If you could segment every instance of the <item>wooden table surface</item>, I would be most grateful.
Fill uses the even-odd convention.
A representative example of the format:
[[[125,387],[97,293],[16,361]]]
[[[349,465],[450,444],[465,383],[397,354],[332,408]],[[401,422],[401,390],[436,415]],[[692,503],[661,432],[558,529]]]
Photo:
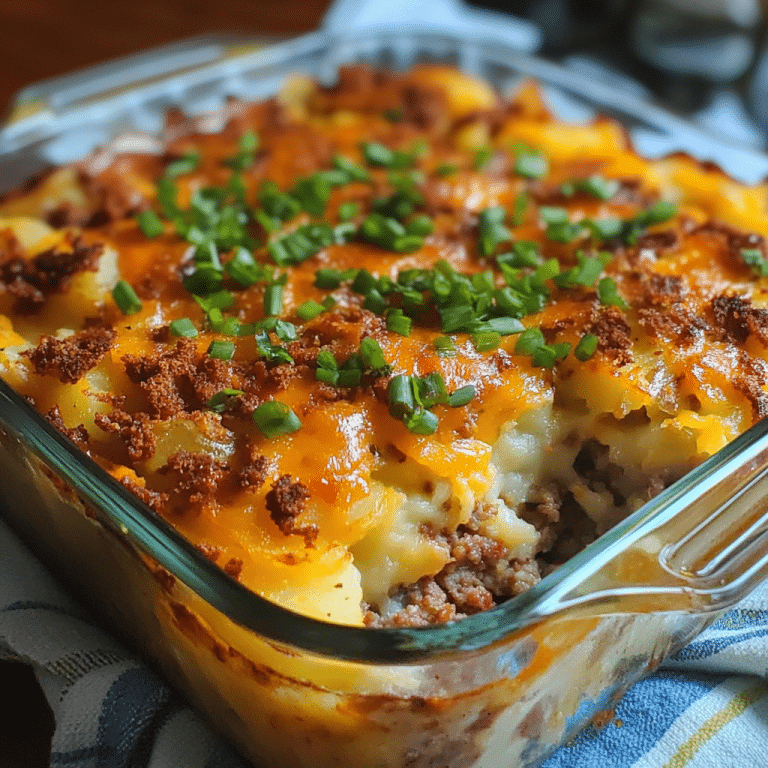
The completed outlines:
[[[6,113],[16,92],[32,83],[104,61],[196,35],[219,32],[231,32],[258,35],[288,36],[315,29],[331,0],[301,0],[297,2],[268,2],[264,0],[228,0],[222,3],[199,0],[133,0],[119,3],[102,0],[80,0],[76,3],[65,3],[57,0],[0,0],[0,113]],[[0,768],[42,768],[49,764],[50,742],[53,725],[52,715],[30,669],[24,665],[0,661],[0,689],[6,698],[11,693],[13,708],[0,719]]]

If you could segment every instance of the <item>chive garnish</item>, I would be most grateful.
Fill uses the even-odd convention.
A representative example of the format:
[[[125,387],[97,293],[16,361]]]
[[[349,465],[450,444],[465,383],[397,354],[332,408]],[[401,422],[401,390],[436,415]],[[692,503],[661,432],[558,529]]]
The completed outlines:
[[[573,182],[575,188],[601,200],[606,201],[613,197],[620,188],[620,183],[613,179],[607,179],[597,174],[596,173],[584,180]]]
[[[224,412],[230,404],[233,398],[244,394],[243,390],[231,388],[226,388],[216,393],[207,401],[206,406],[211,410],[218,413]]]
[[[252,414],[253,421],[257,428],[267,437],[293,433],[301,428],[301,423],[298,417],[288,405],[276,400],[270,400],[259,405]]]
[[[390,331],[406,337],[410,335],[412,327],[412,322],[411,318],[405,315],[401,309],[394,308],[388,311],[386,316],[387,328]]]
[[[432,342],[436,349],[440,357],[451,357],[456,355],[456,348],[452,339],[448,336],[438,336],[433,339]]]
[[[207,353],[210,357],[226,361],[231,360],[234,354],[235,348],[234,342],[223,340],[212,340],[208,348]]]
[[[368,170],[349,159],[341,155],[333,155],[332,164],[335,169],[344,173],[349,181],[360,182],[365,182],[370,181],[370,174]]]
[[[740,254],[743,261],[757,276],[762,277],[768,276],[768,262],[765,258],[761,249],[757,248],[744,248],[740,250]]]
[[[200,156],[198,150],[192,149],[179,158],[172,161],[166,166],[164,174],[167,179],[172,179],[185,174],[190,173],[197,169],[200,160]]]
[[[618,293],[615,281],[609,277],[605,277],[600,280],[597,287],[597,292],[600,303],[604,305],[615,306],[626,309],[628,305],[624,299]]]
[[[142,304],[139,298],[130,284],[123,280],[119,280],[112,290],[112,295],[115,302],[124,315],[131,315],[139,312],[142,308]]]
[[[459,169],[456,165],[448,163],[440,163],[435,170],[436,174],[441,177],[445,177],[454,173]]]
[[[359,205],[353,201],[346,201],[339,206],[337,214],[339,222],[347,222],[355,217],[359,211]]]
[[[589,360],[596,352],[598,344],[598,337],[591,333],[585,333],[577,344],[574,350],[574,355],[578,360],[583,361]]]
[[[546,158],[540,153],[532,151],[520,151],[517,155],[514,169],[517,174],[531,180],[539,179],[546,175],[548,171],[548,163]]]
[[[267,316],[279,316],[282,310],[283,294],[283,286],[279,283],[271,283],[265,287],[264,298],[264,314]]]
[[[474,399],[475,395],[475,387],[472,385],[467,385],[456,390],[448,396],[448,405],[454,408],[466,405]]]
[[[488,164],[493,156],[494,151],[492,147],[485,146],[478,149],[474,152],[473,164],[474,168],[479,171],[483,170]]]
[[[383,352],[378,342],[371,337],[365,337],[360,344],[360,355],[367,367],[374,371],[378,371],[389,368],[389,364],[385,360]]]
[[[198,335],[198,331],[193,322],[190,318],[185,317],[172,321],[169,325],[169,331],[172,335],[181,337],[192,338],[196,337]]]
[[[495,251],[497,246],[512,239],[512,235],[504,224],[506,212],[502,206],[488,207],[480,213],[478,222],[479,242],[479,251],[484,256],[491,256]]]
[[[139,226],[143,234],[147,237],[154,238],[163,233],[164,227],[162,221],[153,210],[148,210],[137,214],[136,219]]]
[[[325,307],[321,304],[313,300],[308,300],[296,307],[295,311],[297,316],[304,321],[309,321],[317,317],[325,311]]]
[[[501,335],[495,331],[490,330],[478,332],[472,335],[472,340],[476,350],[479,351],[487,351],[498,348],[501,342]]]

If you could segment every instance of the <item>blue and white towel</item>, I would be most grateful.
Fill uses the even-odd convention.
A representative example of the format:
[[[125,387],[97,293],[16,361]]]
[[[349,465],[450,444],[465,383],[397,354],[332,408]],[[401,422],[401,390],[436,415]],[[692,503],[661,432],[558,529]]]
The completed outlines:
[[[176,693],[119,644],[92,625],[87,614],[61,588],[0,520],[0,657],[31,663],[55,715],[56,724],[50,765],[56,768],[245,768],[245,763],[188,708]],[[757,768],[768,764],[768,585],[762,586],[655,673],[632,688],[618,706],[610,723],[600,729],[587,729],[569,745],[560,749],[543,765],[547,768]]]

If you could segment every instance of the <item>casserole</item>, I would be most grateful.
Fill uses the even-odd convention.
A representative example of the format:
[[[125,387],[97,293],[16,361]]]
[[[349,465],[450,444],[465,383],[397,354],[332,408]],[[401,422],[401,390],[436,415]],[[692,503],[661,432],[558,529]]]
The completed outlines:
[[[283,611],[237,586],[118,488],[6,393],[5,469],[25,476],[26,484],[5,491],[12,520],[37,539],[42,549],[60,549],[63,564],[72,550],[81,553],[74,578],[104,600],[106,613],[138,641],[195,700],[250,755],[269,764],[327,764],[394,765],[534,763],[666,653],[683,644],[763,573],[760,512],[754,508],[764,462],[761,426],[601,539],[523,597],[461,623],[424,630],[363,630],[328,625]],[[450,41],[425,35],[410,41],[415,49],[439,50]],[[384,36],[361,41],[355,59],[368,45],[376,58],[388,53]],[[317,37],[300,42],[321,59],[336,47]],[[483,53],[488,70],[500,66],[491,49]],[[713,529],[724,546],[714,555],[709,548]],[[409,40],[400,34],[391,49],[402,52]],[[710,492],[702,503],[693,487],[696,483]],[[295,70],[303,64],[289,57],[282,64]],[[305,739],[299,744],[292,737],[298,725]],[[473,48],[452,40],[453,52]],[[109,573],[104,573],[104,552],[109,552]],[[266,57],[273,66],[280,50]]]

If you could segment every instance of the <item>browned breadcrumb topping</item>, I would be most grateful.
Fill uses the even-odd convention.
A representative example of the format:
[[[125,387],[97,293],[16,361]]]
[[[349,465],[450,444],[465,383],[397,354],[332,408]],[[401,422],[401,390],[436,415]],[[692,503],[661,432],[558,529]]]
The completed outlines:
[[[30,359],[37,375],[55,375],[63,383],[77,383],[85,373],[97,366],[114,342],[118,333],[113,329],[93,327],[60,339],[45,335],[34,349],[24,352]]]
[[[750,335],[754,335],[764,346],[768,346],[768,310],[752,307],[750,300],[736,296],[717,296],[712,303],[712,310],[716,326],[721,330],[725,340],[738,345],[743,344]]]
[[[141,412],[130,414],[116,407],[110,414],[96,414],[95,419],[96,425],[107,433],[116,434],[125,445],[129,456],[132,461],[140,461],[148,459],[154,455],[156,448],[156,436],[152,427],[153,420],[145,413]]]
[[[48,411],[44,415],[47,421],[56,429],[67,437],[79,448],[89,454],[90,446],[89,435],[83,423],[74,428],[67,428],[63,420],[59,406],[55,405]]]
[[[207,559],[215,563],[221,554],[222,548],[219,546],[213,545],[206,543],[200,543],[195,546]]]
[[[300,482],[292,482],[291,475],[281,475],[272,485],[266,496],[266,504],[271,518],[285,536],[296,534],[304,537],[307,547],[317,537],[318,533],[317,527],[313,524],[299,524],[297,519],[306,508],[307,501],[310,496],[307,487]]]
[[[237,472],[236,481],[240,487],[250,490],[255,491],[262,487],[267,478],[270,463],[267,457],[259,453],[255,445],[249,444],[247,451],[247,461],[243,467]]]
[[[235,558],[233,557],[228,560],[223,569],[227,574],[236,580],[239,578],[243,566],[243,562],[241,558]]]
[[[617,307],[608,306],[600,309],[589,330],[598,338],[598,350],[611,359],[614,364],[618,367],[631,363],[633,359],[632,348],[631,328],[622,311]]]
[[[165,493],[154,491],[138,483],[131,477],[127,475],[123,475],[118,481],[158,514],[162,514],[166,511],[169,499],[169,495]]]
[[[162,474],[173,472],[177,475],[176,489],[186,495],[190,504],[195,505],[203,504],[213,500],[220,482],[224,479],[229,472],[229,466],[224,462],[216,459],[208,454],[180,451],[171,456],[166,464],[158,470]]]
[[[125,355],[122,359],[127,374],[132,381],[140,386],[149,401],[152,415],[166,420],[181,413],[190,413],[200,410],[213,395],[231,385],[231,366],[225,361],[205,356],[198,357],[196,343],[190,339],[179,339],[175,346],[169,349],[160,348],[155,354],[143,356]]]
[[[41,308],[49,294],[66,290],[73,276],[83,271],[97,271],[99,258],[103,252],[103,245],[97,244],[87,245],[81,238],[68,234],[64,242],[31,258],[27,257],[20,245],[5,252],[0,250],[0,289],[15,297],[14,311],[20,314],[32,314]]]

